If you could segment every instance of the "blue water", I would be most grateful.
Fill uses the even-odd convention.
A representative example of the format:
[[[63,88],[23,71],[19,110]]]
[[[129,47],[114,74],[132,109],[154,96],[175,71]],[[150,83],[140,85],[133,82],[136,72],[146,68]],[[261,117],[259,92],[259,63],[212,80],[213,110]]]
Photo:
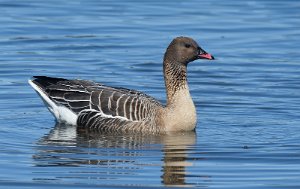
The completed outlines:
[[[219,0],[203,1],[163,1],[155,0],[147,2],[138,0],[124,1],[119,0],[113,1],[80,0],[66,1],[53,0],[49,1],[17,1],[1,0],[0,6],[0,188],[44,188],[159,187],[174,186],[179,187],[265,189],[273,189],[300,188],[300,55],[300,2],[295,0],[275,1],[268,0],[224,1]],[[192,95],[197,108],[198,120],[196,132],[164,136],[151,136],[129,135],[112,136],[93,133],[77,132],[76,128],[64,125],[57,125],[53,117],[27,82],[32,75],[41,75],[92,80],[115,86],[125,87],[143,91],[165,103],[165,93],[162,72],[162,57],[167,46],[174,37],[182,35],[190,36],[197,40],[204,49],[216,57],[216,61],[196,61],[189,65],[188,78]]]

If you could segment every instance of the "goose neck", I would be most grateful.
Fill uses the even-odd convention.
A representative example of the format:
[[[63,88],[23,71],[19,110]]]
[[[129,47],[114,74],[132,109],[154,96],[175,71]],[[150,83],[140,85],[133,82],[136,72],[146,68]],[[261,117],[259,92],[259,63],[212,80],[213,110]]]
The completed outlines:
[[[187,69],[186,65],[183,64],[178,62],[174,62],[166,60],[165,62],[164,60],[164,74],[165,84],[167,96],[167,106],[171,104],[174,100],[178,93],[184,91],[189,91],[187,83]]]

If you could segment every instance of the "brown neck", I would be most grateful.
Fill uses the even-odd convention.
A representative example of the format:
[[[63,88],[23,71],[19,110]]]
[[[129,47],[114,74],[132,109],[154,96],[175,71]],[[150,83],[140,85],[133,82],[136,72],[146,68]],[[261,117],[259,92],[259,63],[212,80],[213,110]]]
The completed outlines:
[[[166,58],[165,58],[163,66],[164,75],[166,91],[167,95],[167,106],[171,104],[172,104],[175,95],[178,91],[182,89],[186,89],[187,85],[187,66],[181,63],[175,62]]]

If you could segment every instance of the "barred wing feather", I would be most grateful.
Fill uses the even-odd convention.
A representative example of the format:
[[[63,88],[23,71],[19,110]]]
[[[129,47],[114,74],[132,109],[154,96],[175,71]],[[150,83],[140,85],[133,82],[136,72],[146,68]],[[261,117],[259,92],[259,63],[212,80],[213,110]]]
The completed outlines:
[[[81,112],[86,113],[88,110],[94,113],[99,117],[114,117],[121,120],[134,121],[142,121],[147,119],[152,112],[151,109],[155,106],[162,106],[157,100],[141,92],[122,88],[116,88],[110,87],[97,83],[81,80],[69,80],[58,78],[53,78],[42,76],[35,76],[35,80],[32,81],[41,88],[56,104],[65,106],[71,110],[80,117]]]

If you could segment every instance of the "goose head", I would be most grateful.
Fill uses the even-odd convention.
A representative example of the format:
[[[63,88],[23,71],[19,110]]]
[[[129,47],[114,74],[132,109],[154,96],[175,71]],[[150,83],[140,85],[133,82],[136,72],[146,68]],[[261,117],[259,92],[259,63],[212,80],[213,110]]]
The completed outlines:
[[[187,37],[177,37],[171,42],[166,51],[164,59],[167,62],[177,63],[185,65],[185,66],[189,63],[195,60],[200,59],[205,59],[212,60],[215,58],[210,54],[208,53],[200,47],[196,41],[191,38]]]

